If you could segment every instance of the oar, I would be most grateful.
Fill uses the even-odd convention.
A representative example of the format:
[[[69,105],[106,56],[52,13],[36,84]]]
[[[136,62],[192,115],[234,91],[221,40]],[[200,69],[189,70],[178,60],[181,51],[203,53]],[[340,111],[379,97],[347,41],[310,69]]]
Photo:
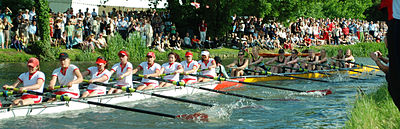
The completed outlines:
[[[5,90],[7,91],[0,92],[0,96],[7,97],[13,95],[21,94],[26,93],[38,95],[42,95],[44,94],[39,92],[28,90],[24,90],[22,91],[18,88],[6,88]],[[9,90],[11,91],[8,91]]]
[[[200,102],[195,101],[186,99],[179,98],[168,96],[163,95],[150,92],[146,92],[134,89],[135,88],[119,87],[115,87],[113,88],[118,88],[124,91],[129,93],[133,92],[142,93],[140,94],[145,94],[158,97],[168,99],[184,102],[200,105],[204,106],[208,106],[210,107],[214,106],[214,105],[206,103]],[[93,84],[100,85],[104,86],[113,87],[112,85],[106,83],[98,82],[93,82]],[[88,80],[83,80],[84,82],[88,82]]]
[[[208,115],[204,113],[185,114],[179,115],[174,115],[165,113],[157,112],[146,110],[135,108],[120,106],[116,105],[108,104],[97,102],[90,101],[79,99],[75,99],[68,96],[60,95],[53,95],[57,100],[64,101],[71,101],[83,103],[91,104],[93,105],[106,107],[116,109],[128,111],[131,111],[146,114],[152,115],[159,116],[176,119],[191,120],[197,120],[207,122],[208,120]]]
[[[378,70],[381,70],[379,68],[368,66],[370,65],[366,65],[359,63],[351,61],[347,61],[335,59],[335,60],[343,62],[350,63],[361,66],[362,67],[366,67]]]
[[[322,95],[325,95],[332,94],[332,91],[328,89],[324,90],[315,90],[305,91],[294,89],[280,87],[274,86],[263,84],[253,83],[241,81],[228,79],[219,77],[211,77],[203,75],[191,74],[188,75],[200,77],[207,78],[219,81],[228,81],[232,82],[241,83],[249,85],[264,87],[277,89],[290,91],[299,92],[303,92],[307,93],[312,92],[317,92],[326,93]]]
[[[312,78],[298,77],[300,76],[294,76],[286,74],[282,74],[274,73],[267,71],[257,71],[249,69],[246,70],[249,71],[250,71],[266,75],[282,76],[286,77],[290,77],[300,79],[315,81],[324,82],[330,82],[332,81],[323,80]]]
[[[302,68],[297,68],[285,66],[280,66],[280,67],[294,70],[301,72],[317,73],[319,73],[328,75],[332,75],[332,74],[320,71],[314,70],[310,70]]]
[[[217,90],[213,89],[206,88],[198,86],[191,85],[189,84],[185,84],[185,82],[181,81],[172,81],[159,78],[152,77],[148,77],[148,79],[150,79],[164,82],[171,83],[175,85],[180,86],[191,87],[200,89],[209,91],[223,94],[228,95],[239,97],[248,98],[246,99],[251,99],[259,101],[260,100],[265,100],[262,98],[253,97],[239,94],[237,94],[224,91]],[[143,77],[143,75],[133,74],[136,76]]]
[[[332,69],[342,70],[346,70],[359,73],[364,73],[361,71],[356,71],[352,69],[354,68],[340,68],[336,66],[332,66],[320,64],[316,64],[318,65]],[[381,77],[385,77],[385,75],[375,74],[374,74],[367,72],[369,75],[375,75]]]
[[[49,89],[50,88],[45,88],[43,92],[43,93],[38,92],[30,90],[23,90],[22,93],[19,91],[21,91],[20,88],[5,88],[6,91],[0,92],[0,96],[7,97],[11,95],[13,95],[26,93],[38,95],[42,95],[46,92],[49,92],[54,91]],[[67,87],[69,86],[65,86],[65,85],[63,86],[55,86],[54,89],[58,89]],[[7,90],[12,90],[10,91]]]

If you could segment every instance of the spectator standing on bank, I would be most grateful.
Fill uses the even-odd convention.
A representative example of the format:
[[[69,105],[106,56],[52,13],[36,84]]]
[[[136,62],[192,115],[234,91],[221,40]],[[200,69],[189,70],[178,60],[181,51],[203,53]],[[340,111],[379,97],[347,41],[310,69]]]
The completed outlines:
[[[191,39],[189,33],[186,33],[186,36],[184,38],[184,47],[191,48],[192,48],[191,41]]]
[[[206,39],[207,25],[205,22],[205,20],[202,20],[200,24],[199,25],[200,36],[200,40],[201,42],[205,42]]]
[[[36,34],[37,30],[36,21],[32,21],[32,25],[31,23],[28,28],[29,37],[29,41],[33,42],[36,41]]]
[[[71,24],[71,21],[68,21],[66,28],[65,26],[66,34],[67,34],[66,37],[66,49],[68,50],[72,50],[72,46],[73,42],[72,39],[73,41],[73,34],[75,31],[75,26]]]

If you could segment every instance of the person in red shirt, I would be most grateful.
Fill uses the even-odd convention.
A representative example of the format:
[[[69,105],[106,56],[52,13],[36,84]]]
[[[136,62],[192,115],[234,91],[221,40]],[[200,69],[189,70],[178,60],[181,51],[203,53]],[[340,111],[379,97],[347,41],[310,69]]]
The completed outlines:
[[[304,38],[304,45],[308,47],[311,46],[311,39],[307,36],[309,35],[305,35]]]
[[[348,36],[349,32],[349,28],[345,25],[343,29],[342,30],[343,33],[345,38]]]
[[[206,39],[207,25],[205,22],[205,20],[201,20],[203,21],[199,24],[200,39],[201,42],[205,42]]]
[[[195,34],[192,40],[191,39],[192,45],[192,47],[193,45],[195,49],[200,48],[202,47],[201,43],[199,39],[198,40],[196,35]]]

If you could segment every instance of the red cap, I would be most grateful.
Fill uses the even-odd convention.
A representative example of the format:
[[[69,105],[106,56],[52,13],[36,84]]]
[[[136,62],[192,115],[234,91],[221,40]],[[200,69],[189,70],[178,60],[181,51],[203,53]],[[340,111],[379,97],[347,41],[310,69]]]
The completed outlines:
[[[33,67],[35,67],[39,65],[39,60],[36,58],[33,57],[28,60],[28,64],[26,65]]]
[[[186,52],[185,56],[193,56],[193,54],[192,53],[188,51],[189,52]]]
[[[125,56],[128,56],[127,52],[122,50],[120,52],[119,50],[118,56],[123,56],[121,55]]]
[[[100,58],[99,57],[96,61],[96,64],[103,65],[107,63],[106,61]]]
[[[149,57],[147,56],[155,57],[155,53],[153,52],[149,52],[149,54],[148,52],[146,56]]]

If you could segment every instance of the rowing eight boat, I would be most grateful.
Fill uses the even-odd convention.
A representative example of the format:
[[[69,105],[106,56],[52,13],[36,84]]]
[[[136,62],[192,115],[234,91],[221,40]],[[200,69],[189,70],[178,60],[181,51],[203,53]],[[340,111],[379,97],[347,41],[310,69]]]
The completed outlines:
[[[67,111],[79,110],[91,108],[97,106],[86,103],[83,103],[71,101],[67,102],[63,101],[55,101],[57,102],[36,104],[24,106],[9,108],[0,108],[0,119],[4,119],[17,117],[37,115],[46,114],[52,114]],[[120,94],[114,94],[95,97],[89,97],[84,100],[90,101],[111,104],[124,103],[129,102],[133,102],[148,99],[153,97],[147,94],[133,93],[124,93]],[[177,86],[179,87],[156,88],[158,89],[148,90],[148,92],[152,92],[163,95],[175,97],[194,94],[208,92],[192,87],[183,87]],[[224,90],[236,88],[243,86],[242,84],[238,83],[225,81],[221,82],[215,81],[209,81],[211,82],[206,82],[191,84],[197,86],[218,90]],[[245,76],[234,79],[237,80],[247,82],[273,81],[277,80],[281,80],[296,79],[292,77],[278,76],[264,76]],[[289,75],[302,77],[313,78],[320,78],[328,76],[319,72],[300,72],[298,73],[290,73]],[[367,72],[377,72],[375,69],[366,67],[359,68],[353,69],[354,71]],[[350,75],[359,74],[359,73],[351,71],[340,71],[341,73],[345,73]],[[336,72],[331,70],[326,72]]]

